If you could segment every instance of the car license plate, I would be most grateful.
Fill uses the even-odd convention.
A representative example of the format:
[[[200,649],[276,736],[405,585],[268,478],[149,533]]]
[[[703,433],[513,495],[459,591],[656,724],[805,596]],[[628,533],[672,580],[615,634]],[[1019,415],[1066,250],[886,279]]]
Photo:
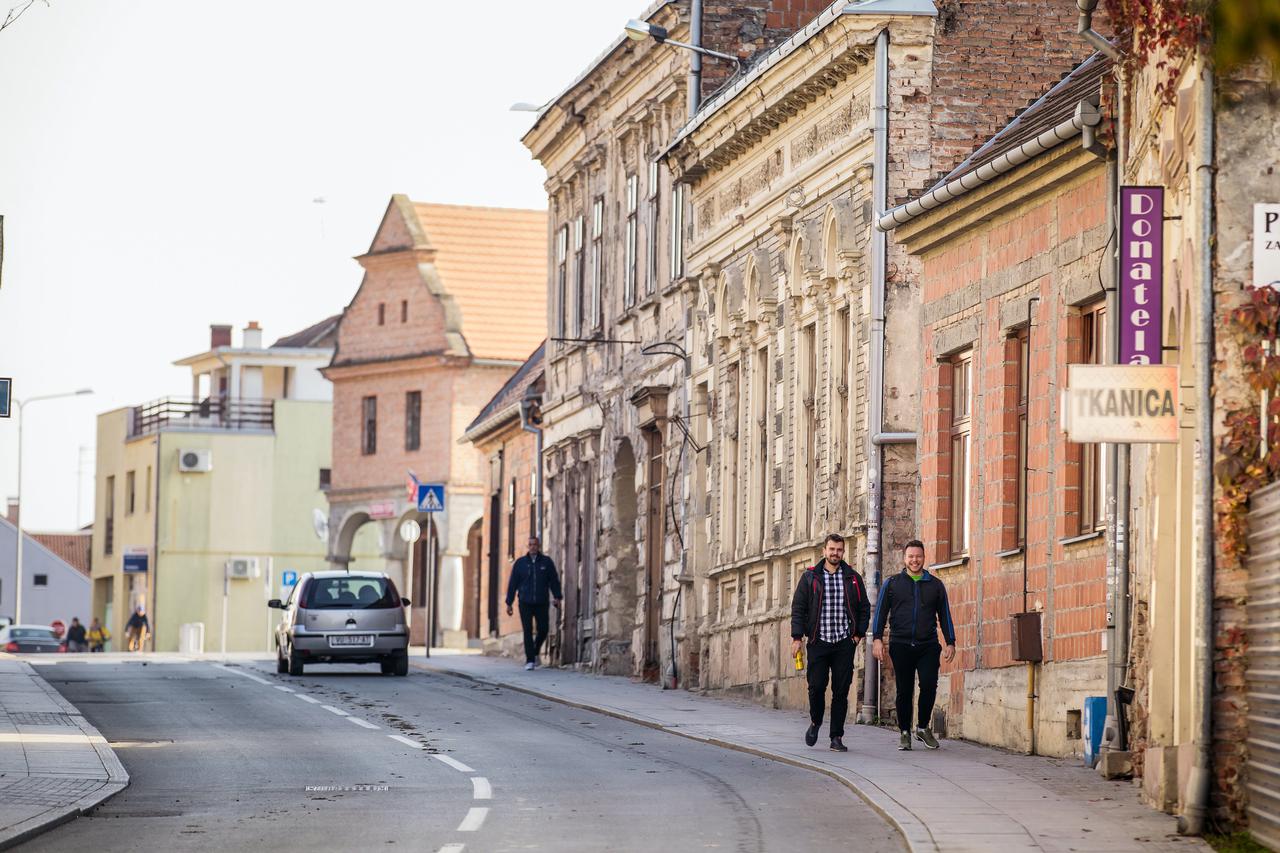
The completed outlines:
[[[349,635],[333,635],[329,637],[329,643],[331,647],[342,646],[372,646],[374,639],[372,634],[351,634]]]

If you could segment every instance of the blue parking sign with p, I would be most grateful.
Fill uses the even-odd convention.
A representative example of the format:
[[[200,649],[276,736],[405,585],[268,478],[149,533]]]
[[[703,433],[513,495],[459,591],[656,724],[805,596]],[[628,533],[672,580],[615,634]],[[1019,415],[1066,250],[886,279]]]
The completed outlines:
[[[432,484],[419,484],[417,492],[417,509],[421,512],[443,512],[445,504],[444,484],[436,483]]]
[[[296,570],[286,570],[282,572],[281,581],[282,587],[287,588],[295,586],[297,584],[298,574]]]

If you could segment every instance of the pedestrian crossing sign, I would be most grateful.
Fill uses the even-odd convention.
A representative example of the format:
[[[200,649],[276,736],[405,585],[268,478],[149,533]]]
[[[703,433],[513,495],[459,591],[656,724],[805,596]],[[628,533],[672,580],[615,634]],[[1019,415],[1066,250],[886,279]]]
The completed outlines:
[[[445,497],[444,492],[444,484],[437,483],[435,484],[419,484],[417,494],[417,509],[421,512],[444,512]]]

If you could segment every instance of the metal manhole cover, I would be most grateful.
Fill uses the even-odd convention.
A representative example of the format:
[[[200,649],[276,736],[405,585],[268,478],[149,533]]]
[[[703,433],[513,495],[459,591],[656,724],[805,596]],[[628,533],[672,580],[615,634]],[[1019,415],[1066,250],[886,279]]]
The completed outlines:
[[[13,723],[17,725],[48,726],[62,726],[77,727],[77,723],[72,720],[69,714],[50,712],[9,712],[8,716]]]

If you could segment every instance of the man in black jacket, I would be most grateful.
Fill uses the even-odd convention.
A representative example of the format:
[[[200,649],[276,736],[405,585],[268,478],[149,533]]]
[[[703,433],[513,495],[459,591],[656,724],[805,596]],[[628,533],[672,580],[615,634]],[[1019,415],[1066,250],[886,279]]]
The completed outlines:
[[[554,597],[558,609],[562,603],[562,593],[557,570],[553,560],[540,552],[540,540],[536,537],[529,537],[527,554],[516,560],[509,581],[506,596],[507,615],[512,615],[514,598],[519,594],[519,608],[522,625],[526,661],[525,670],[536,669],[537,659],[548,632],[549,608],[550,598]]]
[[[808,668],[807,675],[811,724],[805,735],[805,744],[815,745],[825,709],[825,695],[829,677],[832,691],[830,733],[830,748],[835,751],[847,752],[842,740],[848,708],[848,696],[852,681],[854,656],[857,639],[865,634],[869,620],[869,605],[863,578],[843,561],[844,538],[833,532],[825,540],[823,561],[802,573],[793,597],[791,627],[793,656],[800,652],[804,641],[808,640]]]
[[[904,547],[904,569],[886,580],[879,593],[873,637],[873,655],[884,662],[883,635],[887,621],[890,629],[889,653],[895,672],[897,691],[896,712],[900,733],[899,750],[912,750],[911,728],[912,698],[918,673],[920,687],[915,736],[929,749],[937,749],[939,744],[929,727],[936,694],[941,656],[950,663],[955,653],[955,633],[944,582],[923,568],[925,555],[923,543],[913,539]],[[937,638],[939,627],[946,642],[945,653]]]

